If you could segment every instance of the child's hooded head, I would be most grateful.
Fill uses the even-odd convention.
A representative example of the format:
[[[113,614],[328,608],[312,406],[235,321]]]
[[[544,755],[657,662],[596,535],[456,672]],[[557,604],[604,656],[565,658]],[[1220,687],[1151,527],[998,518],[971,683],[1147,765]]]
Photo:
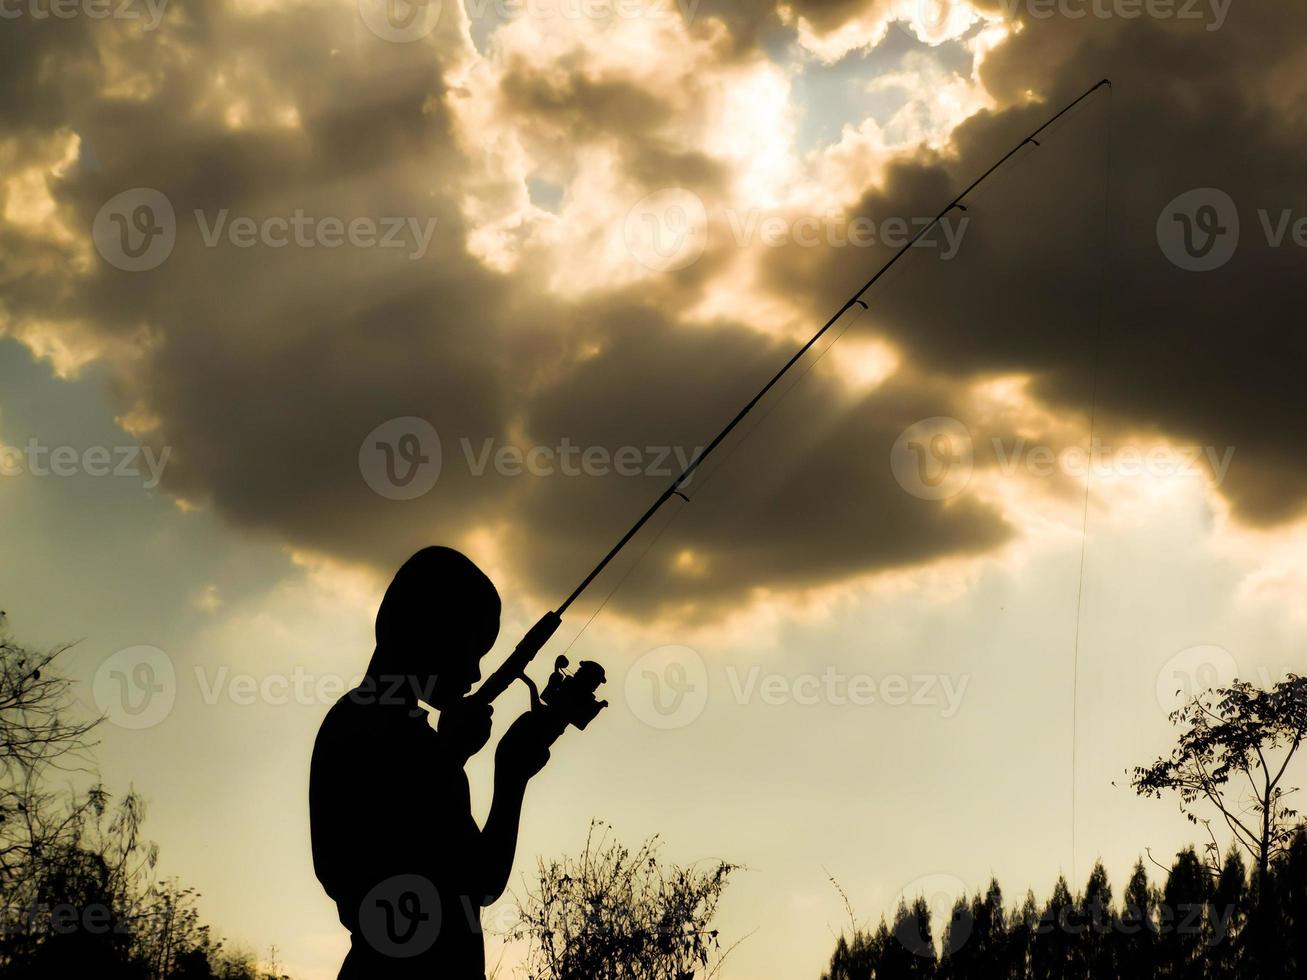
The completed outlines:
[[[418,551],[401,566],[384,595],[376,620],[377,651],[371,674],[402,675],[419,684],[434,707],[441,708],[465,695],[480,677],[479,660],[493,645],[498,636],[501,600],[491,580],[465,555],[451,548],[432,546]]]

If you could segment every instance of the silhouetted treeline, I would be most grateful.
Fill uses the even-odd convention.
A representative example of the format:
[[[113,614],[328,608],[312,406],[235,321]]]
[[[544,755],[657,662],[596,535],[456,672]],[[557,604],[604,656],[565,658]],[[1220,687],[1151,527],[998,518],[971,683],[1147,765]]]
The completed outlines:
[[[1162,978],[1193,980],[1298,980],[1307,976],[1307,831],[1300,830],[1284,857],[1274,864],[1264,882],[1249,874],[1239,854],[1231,852],[1218,876],[1211,872],[1192,849],[1179,853],[1162,886],[1152,884],[1141,860],[1117,901],[1102,865],[1095,866],[1083,891],[1074,896],[1064,878],[1058,881],[1051,896],[1040,905],[1031,892],[1019,904],[1008,905],[996,880],[982,893],[956,903],[948,922],[933,922],[924,897],[899,906],[892,924],[882,921],[878,929],[841,938],[823,980],[907,980],[912,977],[963,980],[1135,980]]]
[[[38,653],[8,639],[0,622],[0,980],[284,980],[276,968],[261,968],[249,953],[227,951],[200,920],[193,890],[156,876],[157,848],[142,836],[143,800],[133,791],[115,799],[95,781],[91,737],[100,720],[85,718],[78,710],[71,681],[60,673],[56,660],[67,648]]]

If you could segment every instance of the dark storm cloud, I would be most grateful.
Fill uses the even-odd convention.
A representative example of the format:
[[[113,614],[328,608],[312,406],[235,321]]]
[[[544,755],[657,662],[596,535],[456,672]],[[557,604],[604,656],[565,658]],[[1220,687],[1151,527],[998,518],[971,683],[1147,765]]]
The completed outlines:
[[[1267,244],[1264,211],[1275,227],[1287,210],[1296,220],[1307,215],[1302,179],[1307,159],[1302,119],[1283,112],[1283,84],[1300,62],[1307,22],[1290,5],[1236,5],[1221,31],[1208,31],[1201,22],[1035,19],[985,61],[983,77],[991,91],[1009,100],[1029,91],[1045,94],[1041,103],[978,115],[954,133],[955,154],[896,167],[884,187],[869,192],[853,213],[873,217],[930,214],[1050,113],[1102,76],[1112,76],[1116,89],[1069,118],[971,199],[967,239],[953,264],[919,259],[878,302],[879,325],[921,368],[962,378],[1019,371],[1034,377],[1034,393],[1050,406],[1084,412],[1090,403],[1096,357],[1098,407],[1109,433],[1157,433],[1182,441],[1237,449],[1224,491],[1244,519],[1270,523],[1302,513],[1307,461],[1301,450],[1307,430],[1300,378],[1307,342],[1297,325],[1307,253],[1287,236],[1278,248]],[[1160,248],[1155,227],[1169,201],[1193,187],[1226,191],[1239,207],[1240,245],[1228,264],[1209,272],[1190,272],[1174,264]],[[793,248],[773,256],[772,279],[809,297],[815,315],[858,278],[867,257],[849,250],[801,255]],[[1103,187],[1109,172],[1109,247],[1103,248]]]
[[[6,302],[18,316],[86,318],[108,336],[148,330],[151,340],[117,382],[126,409],[140,403],[162,423],[154,438],[174,448],[171,491],[195,500],[211,499],[228,518],[326,551],[369,560],[401,551],[400,537],[414,534],[413,514],[374,508],[377,499],[360,480],[356,451],[366,432],[388,418],[410,414],[441,419],[454,430],[502,435],[510,408],[498,359],[531,342],[535,327],[514,325],[511,341],[504,336],[507,298],[498,279],[464,252],[462,215],[448,194],[434,194],[467,164],[452,147],[438,60],[420,46],[385,44],[365,33],[347,8],[338,16],[303,8],[254,19],[213,16],[152,39],[155,57],[143,61],[148,98],[115,98],[94,94],[112,83],[112,68],[101,66],[78,97],[35,89],[49,104],[27,114],[76,132],[92,164],[72,169],[55,188],[61,212],[70,228],[89,229],[100,206],[124,189],[149,186],[165,194],[176,213],[177,241],[171,255],[155,270],[128,274],[96,260],[90,276],[77,281],[72,245],[54,262],[49,242],[27,241],[6,254]],[[298,211],[317,220],[409,218],[402,249],[236,246],[228,233],[235,219],[289,221]],[[461,488],[456,477],[420,527],[439,537],[494,510],[493,487]],[[228,72],[257,122],[247,128],[228,128],[210,82]],[[44,47],[41,80],[57,79],[67,43]],[[296,110],[300,126],[278,126],[265,120],[281,106]],[[135,51],[142,38],[125,31],[121,48],[97,36],[115,55]],[[27,43],[63,36],[22,26]]]
[[[454,145],[439,62],[450,43],[384,44],[361,29],[351,11],[296,7],[247,18],[218,5],[186,5],[155,39],[126,32],[109,42],[84,20],[59,31],[2,30],[6,153],[19,156],[66,128],[82,137],[84,159],[52,188],[67,226],[84,230],[114,193],[141,185],[165,192],[178,213],[177,247],[160,268],[132,275],[97,261],[88,277],[72,275],[77,249],[6,226],[0,271],[11,318],[87,320],[104,336],[151,338],[117,378],[124,410],[140,404],[161,420],[154,438],[175,448],[166,489],[212,505],[233,523],[345,558],[389,566],[423,540],[450,540],[477,526],[497,528],[506,554],[536,591],[563,593],[668,480],[663,475],[583,477],[475,473],[467,458],[487,444],[695,449],[787,355],[789,347],[736,322],[677,322],[733,255],[719,240],[697,264],[607,298],[565,302],[544,292],[529,266],[508,278],[466,254],[459,184],[473,166]],[[959,379],[1027,371],[1047,404],[1084,409],[1104,281],[1114,310],[1103,330],[1099,398],[1110,423],[1239,447],[1226,489],[1245,515],[1266,520],[1294,513],[1302,497],[1301,418],[1292,384],[1303,358],[1290,294],[1300,252],[1250,247],[1219,272],[1198,275],[1170,267],[1151,236],[1158,211],[1190,186],[1222,186],[1245,207],[1299,207],[1305,143],[1276,109],[1275,73],[1294,56],[1303,30],[1288,13],[1240,11],[1211,35],[1143,22],[1036,21],[986,61],[986,82],[1004,101],[1030,89],[1046,101],[975,118],[956,134],[954,154],[904,161],[857,208],[870,216],[927,214],[1057,104],[1105,73],[1115,75],[1113,213],[1118,249],[1108,281],[1093,247],[1103,163],[1099,107],[1088,108],[972,207],[973,226],[956,263],[918,258],[881,296],[875,322],[907,356],[904,370],[871,394],[854,397],[818,368],[714,475],[690,485],[691,505],[619,599],[633,610],[668,605],[699,614],[758,589],[799,588],[996,547],[1011,534],[1001,515],[964,494],[947,502],[921,501],[896,484],[887,462],[898,433],[919,418],[973,414]],[[649,136],[673,111],[647,91],[562,66],[550,77],[511,71],[502,94],[508,108],[542,139],[618,141],[626,171],[649,188],[676,181],[709,194],[727,179],[719,164]],[[222,211],[255,217],[404,215],[436,223],[422,257],[375,249],[210,247],[204,232]],[[401,415],[430,419],[441,435],[445,464],[433,491],[412,502],[383,499],[359,477],[358,448],[373,427]],[[768,284],[823,316],[872,265],[869,249],[777,249]],[[221,116],[239,94],[253,123],[231,128]],[[831,26],[854,11],[838,3],[806,15]],[[114,97],[125,75],[148,96]],[[280,109],[294,109],[299,126],[276,125]]]
[[[497,276],[464,252],[464,223],[449,188],[469,165],[451,139],[438,63],[419,47],[359,41],[343,23],[302,13],[250,20],[213,15],[167,42],[142,98],[50,97],[42,121],[47,131],[71,126],[95,165],[73,168],[56,188],[61,213],[71,227],[87,228],[103,203],[125,187],[151,187],[166,195],[177,215],[177,245],[159,268],[131,275],[97,262],[89,278],[76,282],[49,263],[31,263],[47,246],[31,241],[6,266],[45,271],[12,284],[14,312],[89,318],[104,335],[131,335],[145,325],[152,339],[117,381],[124,407],[143,406],[161,422],[153,438],[174,448],[167,489],[189,499],[210,501],[230,521],[344,558],[389,565],[421,540],[453,539],[479,525],[506,528],[506,546],[534,588],[556,592],[669,479],[670,466],[706,439],[712,426],[785,356],[785,348],[735,324],[676,326],[650,304],[684,308],[732,255],[721,243],[695,265],[627,297],[569,305],[547,298],[529,278]],[[893,486],[884,463],[900,419],[882,411],[864,412],[811,385],[774,424],[759,463],[723,471],[702,510],[709,516],[694,545],[713,575],[655,581],[623,598],[631,606],[734,598],[752,588],[799,586],[992,545],[1006,533],[999,517],[971,503],[936,513]],[[668,169],[709,196],[725,178],[720,165],[647,136],[672,110],[649,93],[619,82],[585,81],[562,65],[548,80],[509,71],[503,98],[527,125],[575,140],[619,140],[634,178],[665,184]],[[436,219],[436,234],[422,259],[357,250],[241,248],[207,241],[224,211],[261,221],[299,211],[315,216],[410,215]],[[398,503],[375,494],[359,475],[358,449],[374,426],[403,415],[431,419],[441,437],[445,461],[436,487],[417,501]],[[518,475],[484,459],[482,447],[555,446],[565,442],[611,452],[627,445],[650,451],[638,478]],[[225,70],[239,74],[256,120],[293,106],[301,125],[227,127],[208,83]],[[51,65],[66,56],[47,47]]]
[[[870,395],[852,395],[820,368],[792,387],[783,382],[784,398],[771,398],[685,487],[690,503],[670,501],[666,514],[684,510],[616,598],[626,607],[675,606],[687,616],[760,588],[804,588],[866,572],[921,563],[943,555],[972,553],[997,546],[1010,532],[997,512],[964,498],[945,508],[905,493],[887,466],[898,433],[918,420],[960,411],[948,389],[919,379],[886,385]],[[693,332],[671,328],[651,316],[612,310],[606,315],[637,328],[614,335],[607,349],[582,363],[556,390],[543,394],[532,408],[532,439],[549,445],[566,436],[584,445],[648,447],[671,444],[692,455],[790,355],[789,342],[764,341],[745,327]],[[533,532],[524,556],[535,576],[563,595],[670,481],[665,476],[654,479],[539,481],[521,510]],[[603,592],[629,567],[621,562]]]

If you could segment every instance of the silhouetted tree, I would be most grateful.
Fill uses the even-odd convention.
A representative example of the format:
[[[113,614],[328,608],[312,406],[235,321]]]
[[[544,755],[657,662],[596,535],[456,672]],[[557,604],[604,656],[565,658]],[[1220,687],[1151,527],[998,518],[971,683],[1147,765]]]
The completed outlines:
[[[35,884],[30,878],[40,866],[39,856],[67,846],[84,811],[94,804],[94,796],[81,797],[71,809],[50,785],[52,775],[83,770],[88,766],[89,736],[97,722],[83,722],[73,717],[74,700],[71,682],[54,669],[55,661],[69,648],[61,647],[39,654],[14,643],[0,626],[0,895],[4,896],[6,908],[32,897]]]
[[[1244,932],[1247,921],[1249,901],[1247,871],[1239,851],[1232,849],[1228,854],[1212,896],[1211,912],[1212,928],[1211,946],[1206,952],[1212,976],[1235,976],[1240,966],[1240,945],[1235,939]]]
[[[198,919],[193,890],[153,879],[158,849],[141,835],[145,802],[133,790],[115,800],[94,778],[90,736],[99,720],[80,721],[75,710],[72,683],[58,672],[56,662],[66,646],[40,655],[12,641],[0,626],[0,853],[0,980],[280,980],[254,967],[253,960],[224,953]],[[69,784],[75,779],[90,786],[79,791]]]
[[[977,893],[968,904],[966,896],[961,896],[955,905],[945,933],[939,974],[949,980],[992,980],[996,965],[1004,964],[1007,957],[1008,937],[1001,889],[996,880],[991,882],[984,896]]]
[[[1028,889],[1023,903],[1019,911],[1010,921],[1010,937],[1012,944],[1011,956],[1017,967],[1016,977],[1025,980],[1033,976],[1033,956],[1035,936],[1040,920],[1039,908],[1033,890]]]
[[[1031,975],[1034,980],[1068,980],[1079,977],[1075,943],[1076,907],[1065,878],[1059,876],[1052,894],[1040,915],[1031,946]]]
[[[936,976],[937,954],[934,942],[930,910],[924,898],[919,896],[910,903],[900,901],[891,931],[893,940],[884,946],[880,966],[875,975],[880,980],[914,980]]]
[[[1277,907],[1280,934],[1286,938],[1283,951],[1286,976],[1301,977],[1307,974],[1307,833],[1299,833],[1289,848],[1277,876]]]
[[[1172,980],[1197,980],[1201,978],[1208,917],[1209,879],[1195,851],[1190,847],[1177,856],[1162,892],[1159,928],[1168,939],[1161,949],[1157,975]]]
[[[827,972],[823,974],[822,980],[871,980],[884,952],[884,946],[890,939],[888,928],[882,920],[880,927],[874,934],[855,928],[852,938],[848,940],[841,936]]]
[[[1082,900],[1079,904],[1079,925],[1084,929],[1081,960],[1083,964],[1084,976],[1090,980],[1115,980],[1117,973],[1115,945],[1112,941],[1114,918],[1112,892],[1105,869],[1100,862],[1094,865]]]
[[[1259,896],[1273,860],[1287,850],[1297,826],[1297,812],[1284,802],[1295,789],[1284,786],[1285,776],[1307,733],[1307,679],[1293,674],[1266,691],[1241,681],[1196,695],[1169,716],[1174,724],[1185,727],[1172,754],[1133,771],[1132,784],[1139,794],[1159,798],[1166,792],[1177,792],[1182,811],[1192,823],[1205,827],[1209,840],[1205,847],[1208,868],[1213,878],[1220,876],[1222,849],[1211,827],[1212,819],[1199,816],[1194,804],[1207,803],[1214,809],[1240,846],[1245,847],[1257,864],[1256,889]]]
[[[1121,980],[1143,980],[1155,976],[1158,951],[1158,912],[1156,895],[1149,883],[1143,859],[1137,862],[1124,892],[1121,909],[1117,916],[1115,932],[1118,970]]]

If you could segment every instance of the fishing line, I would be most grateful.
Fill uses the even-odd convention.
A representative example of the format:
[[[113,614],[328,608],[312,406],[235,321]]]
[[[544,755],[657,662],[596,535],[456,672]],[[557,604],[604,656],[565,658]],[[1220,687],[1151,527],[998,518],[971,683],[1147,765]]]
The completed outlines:
[[[726,465],[743,444],[761,427],[785,398],[789,396],[836,344],[868,313],[867,290],[861,296],[852,315],[844,317],[837,333],[797,375],[770,403],[762,413],[733,443],[718,460],[708,474],[696,481],[696,496],[703,493],[704,489]],[[897,281],[911,265],[905,264],[888,270],[883,281],[878,284],[877,296],[882,296],[893,288]],[[983,199],[992,190],[987,187],[978,190],[975,197]]]
[[[586,632],[611,599],[626,581],[638,565],[640,565],[665,532],[680,515],[688,502],[682,498],[682,506],[673,511],[655,532],[645,547],[629,565],[620,577],[562,652],[566,654]]]
[[[785,398],[803,381],[816,365],[869,310],[867,302],[858,303],[857,311],[839,330],[825,347],[799,372],[797,376],[771,403],[762,413],[725,452],[708,474],[696,483],[697,489],[696,495],[701,494],[714,477],[721,471],[740,448],[766,421]],[[897,278],[901,277],[910,266],[905,264],[890,271],[884,281],[879,284],[878,295],[883,295],[893,287]],[[994,193],[995,187],[991,185],[977,189],[970,199],[973,203],[983,200]],[[1014,163],[1013,170],[1019,173],[1020,168],[1028,165],[1034,154],[1026,154]],[[1078,105],[1067,117],[1072,118],[1084,109]],[[1066,124],[1062,120],[1054,130]],[[862,299],[867,300],[864,292]]]
[[[847,322],[821,351],[797,374],[789,385],[772,399],[771,403],[725,452],[720,458],[714,468],[696,484],[696,495],[701,494],[710,482],[721,472],[744,443],[762,426],[775,410],[803,381],[813,369],[838,342],[868,311],[865,307],[859,306],[856,314],[847,318]]]
[[[1099,265],[1100,297],[1097,313],[1093,349],[1086,480],[1082,509],[1082,539],[1080,551],[1073,652],[1071,731],[1071,868],[1073,881],[1077,880],[1077,828],[1078,692],[1079,660],[1083,590],[1086,562],[1088,514],[1093,467],[1092,463],[1098,396],[1102,330],[1106,316],[1111,250],[1108,242],[1112,167],[1113,98],[1110,86],[1105,106],[1105,134],[1103,195],[1100,237],[1100,261]]]
[[[847,322],[822,350],[794,378],[792,382],[777,394],[765,411],[747,428],[739,436],[719,459],[714,467],[695,484],[695,497],[699,497],[716,475],[724,469],[737,451],[767,419],[781,402],[806,378],[812,369],[825,355],[867,311],[865,307],[859,306],[855,315],[846,318]],[[563,651],[565,655],[589,628],[603,609],[652,550],[664,534],[686,508],[689,502],[687,497],[678,495],[682,503],[656,531],[649,542],[624,572]]]
[[[547,612],[529,631],[506,660],[469,699],[474,702],[490,703],[518,678],[525,679],[524,669],[559,627],[564,613],[671,497],[680,493],[680,487],[696,472],[707,457],[723,443],[755,407],[855,304],[867,307],[862,297],[893,268],[906,253],[956,209],[965,212],[968,207],[961,201],[1027,145],[1039,146],[1039,136],[1101,88],[1110,85],[1109,79],[1103,79],[1077,97],[1013,147],[951,200],[931,221],[927,223],[903,245],[859,288],[841,306],[807,342],[803,344],[694,458],[602,558],[555,611]]]

